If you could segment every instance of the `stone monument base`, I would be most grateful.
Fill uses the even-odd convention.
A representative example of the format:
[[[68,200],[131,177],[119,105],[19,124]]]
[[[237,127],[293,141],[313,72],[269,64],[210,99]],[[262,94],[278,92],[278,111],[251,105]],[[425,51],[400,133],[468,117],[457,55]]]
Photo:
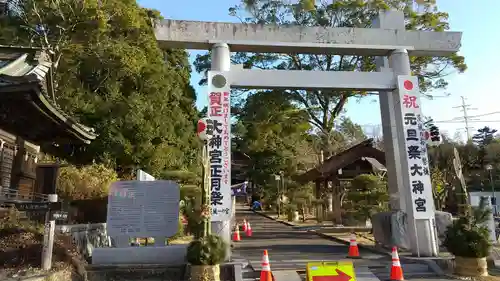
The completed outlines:
[[[126,265],[151,264],[174,265],[180,265],[186,263],[187,244],[183,245],[173,245],[162,247],[137,247],[115,248],[94,248],[92,255],[92,265]]]

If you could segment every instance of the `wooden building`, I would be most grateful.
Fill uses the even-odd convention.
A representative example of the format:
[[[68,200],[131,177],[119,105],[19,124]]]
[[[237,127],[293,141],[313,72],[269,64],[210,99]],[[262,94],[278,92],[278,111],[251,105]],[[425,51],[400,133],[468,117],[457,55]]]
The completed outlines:
[[[40,147],[29,142],[25,142],[24,147],[23,157],[20,169],[19,183],[17,189],[22,193],[28,193],[33,191],[33,186],[35,186],[36,174],[36,165],[40,151]],[[11,174],[14,162],[14,159],[18,152],[18,148],[16,144],[16,137],[0,129],[0,187],[10,187],[11,179]]]
[[[341,207],[342,203],[342,187],[341,182],[351,180],[355,177],[362,174],[370,174],[375,173],[384,176],[386,172],[385,163],[385,153],[379,150],[374,147],[373,139],[368,139],[327,159],[324,163],[296,177],[295,180],[304,184],[310,182],[315,182],[315,198],[327,198],[326,194],[331,194],[332,204],[334,216],[334,223],[342,224],[342,212]],[[322,215],[324,210],[319,210],[317,215]]]
[[[382,151],[374,147],[373,139],[368,139],[350,148],[330,157],[322,164],[315,168],[311,169],[295,178],[299,182],[305,183],[313,181],[318,185],[325,182],[343,180],[349,180],[361,174],[382,173],[386,172],[385,165],[385,153]]]
[[[40,178],[47,165],[37,165],[40,148],[44,151],[56,156],[60,154],[78,150],[96,138],[94,130],[78,123],[58,108],[55,102],[54,81],[54,68],[50,56],[44,51],[34,48],[6,46],[0,46],[0,188],[12,190],[17,190],[21,193],[39,192],[47,194],[47,181]]]

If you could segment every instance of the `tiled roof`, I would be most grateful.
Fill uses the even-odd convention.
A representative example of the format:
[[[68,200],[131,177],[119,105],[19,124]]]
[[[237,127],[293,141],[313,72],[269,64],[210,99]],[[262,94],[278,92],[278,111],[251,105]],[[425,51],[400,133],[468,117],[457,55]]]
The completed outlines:
[[[368,161],[373,168],[381,168],[385,163],[385,153],[373,147],[373,139],[367,139],[325,160],[323,164],[304,173],[295,177],[295,180],[302,182],[306,182],[334,175],[336,174],[338,170],[343,168],[357,160],[362,159]],[[368,158],[375,160],[382,166],[373,166],[374,162],[369,160]]]
[[[36,110],[43,111],[50,121],[59,124],[64,124],[69,133],[86,143],[88,143],[96,138],[95,130],[79,123],[68,115],[60,108],[56,104],[52,99],[53,89],[52,82],[48,79],[52,69],[52,63],[49,55],[40,49],[28,47],[10,46],[4,46],[0,45],[0,100],[4,94],[10,94],[17,92],[26,94],[26,90],[19,90],[15,86],[23,86],[32,85],[33,90],[29,91],[31,96],[28,100],[35,105]]]

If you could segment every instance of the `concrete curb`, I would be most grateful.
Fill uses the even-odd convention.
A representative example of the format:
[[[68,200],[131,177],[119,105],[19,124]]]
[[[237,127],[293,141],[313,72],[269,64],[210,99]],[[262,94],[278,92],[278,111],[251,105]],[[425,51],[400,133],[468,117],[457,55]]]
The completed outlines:
[[[350,242],[339,238],[327,235],[323,233],[313,230],[307,230],[308,233],[312,233],[322,238],[330,240],[339,243],[349,246]],[[381,249],[377,249],[374,247],[361,244],[358,243],[358,248],[377,254],[388,256],[391,256],[391,253]],[[262,216],[272,220],[283,224],[288,226],[295,227],[296,225],[286,221],[278,220],[262,212],[256,211],[252,211],[255,213]],[[403,258],[401,257],[401,259],[405,259]]]
[[[426,264],[429,268],[431,270],[435,273],[440,276],[448,276],[440,266],[433,260],[427,259],[420,260],[420,261]]]

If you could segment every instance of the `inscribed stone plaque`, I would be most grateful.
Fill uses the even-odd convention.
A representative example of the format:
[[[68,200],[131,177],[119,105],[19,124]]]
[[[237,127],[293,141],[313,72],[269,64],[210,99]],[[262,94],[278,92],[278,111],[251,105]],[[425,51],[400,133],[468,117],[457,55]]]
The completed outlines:
[[[178,229],[180,192],[179,185],[173,181],[160,180],[156,181],[119,181],[115,182],[111,185],[108,198],[107,219],[107,231],[109,236],[149,237],[162,236],[169,237],[174,235]]]

